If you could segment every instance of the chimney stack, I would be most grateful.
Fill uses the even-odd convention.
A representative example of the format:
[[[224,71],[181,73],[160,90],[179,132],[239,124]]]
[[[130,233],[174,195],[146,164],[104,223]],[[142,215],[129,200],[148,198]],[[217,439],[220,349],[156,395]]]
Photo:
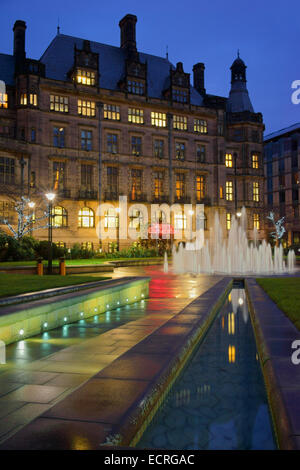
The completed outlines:
[[[127,14],[124,18],[120,20],[119,24],[121,32],[121,42],[120,47],[124,49],[127,49],[129,53],[131,52],[135,52],[137,51],[136,44],[136,26],[137,18],[135,15]]]
[[[14,56],[17,62],[22,61],[24,61],[26,56],[25,49],[25,38],[26,24],[25,22],[21,20],[17,20],[14,25],[13,29],[14,35]]]
[[[205,67],[204,63],[198,63],[193,66],[193,77],[194,87],[201,95],[205,95],[206,91],[204,85],[204,73]]]

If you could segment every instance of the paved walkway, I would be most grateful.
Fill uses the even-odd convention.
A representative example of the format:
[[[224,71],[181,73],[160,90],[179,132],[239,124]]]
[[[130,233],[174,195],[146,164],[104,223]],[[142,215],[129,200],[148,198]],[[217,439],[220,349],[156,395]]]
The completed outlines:
[[[115,270],[114,277],[133,275],[146,275],[152,277],[149,299],[114,311],[72,324],[8,346],[7,351],[7,364],[0,367],[0,443],[4,441],[25,425],[60,401],[85,382],[157,329],[175,315],[193,300],[218,282],[219,277],[205,276],[192,277],[188,275],[163,274],[161,266],[122,268]]]

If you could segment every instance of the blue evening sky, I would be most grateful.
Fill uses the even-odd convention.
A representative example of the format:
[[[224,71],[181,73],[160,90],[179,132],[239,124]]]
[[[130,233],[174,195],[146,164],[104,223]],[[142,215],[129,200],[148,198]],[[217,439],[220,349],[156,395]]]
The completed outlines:
[[[27,22],[26,47],[27,57],[39,58],[56,33],[57,22],[59,18],[62,33],[118,46],[120,39],[118,22],[127,13],[135,14],[138,18],[137,29],[137,50],[156,55],[165,56],[167,44],[170,61],[175,64],[179,61],[183,62],[184,70],[192,74],[192,65],[198,62],[205,62],[205,84],[207,92],[228,97],[230,86],[230,67],[237,54],[237,48],[247,67],[248,90],[255,110],[263,113],[267,133],[278,130],[300,121],[300,104],[294,105],[291,101],[291,82],[300,79],[299,30],[300,2],[295,0],[277,1],[196,0],[151,0],[116,0],[112,1],[90,0],[51,0],[47,2],[39,0],[0,0],[1,15],[0,52],[11,54],[13,47],[13,35],[12,28],[15,20],[21,19]]]

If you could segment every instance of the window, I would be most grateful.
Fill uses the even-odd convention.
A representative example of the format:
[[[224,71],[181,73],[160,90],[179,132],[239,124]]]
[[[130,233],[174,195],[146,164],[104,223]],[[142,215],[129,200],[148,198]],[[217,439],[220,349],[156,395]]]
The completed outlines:
[[[91,190],[93,187],[93,165],[85,164],[81,164],[81,185],[82,189]]]
[[[179,199],[183,198],[185,195],[185,174],[183,173],[176,173],[176,198]]]
[[[196,150],[197,162],[202,163],[204,163],[206,159],[206,147],[204,145],[198,144],[197,143]]]
[[[8,95],[5,93],[0,93],[0,108],[8,108]]]
[[[167,123],[166,125],[167,120],[166,115],[165,113],[154,112],[151,112],[151,125],[158,127],[166,127]]]
[[[128,80],[127,85],[127,89],[128,93],[136,94],[139,95],[143,95],[144,93],[145,87],[144,89],[144,84],[141,82],[136,81]]]
[[[54,191],[63,189],[65,185],[65,162],[53,162],[53,187]]]
[[[176,159],[180,160],[184,160],[185,158],[185,144],[180,142],[176,142],[175,145],[175,155]]]
[[[260,219],[259,214],[255,213],[253,215],[253,228],[259,230],[260,228]]]
[[[197,175],[196,178],[196,193],[197,201],[201,201],[205,196],[205,176],[203,175]]]
[[[164,172],[162,171],[155,171],[154,174],[154,197],[158,199],[159,199],[159,197],[163,196],[164,193],[163,188]]]
[[[139,156],[142,154],[142,141],[141,137],[132,136],[131,139],[131,151],[132,155]]]
[[[228,167],[232,168],[233,164],[232,155],[231,153],[226,153],[225,158],[225,166]]]
[[[52,223],[56,228],[63,227],[67,227],[67,212],[64,208],[60,206],[57,206],[52,209]]]
[[[81,149],[84,150],[88,151],[92,150],[92,131],[81,130]]]
[[[293,189],[292,192],[292,200],[294,201],[298,201],[299,199],[299,193],[298,189]]]
[[[15,180],[15,159],[11,158],[0,157],[0,183],[5,184],[14,184]]]
[[[32,92],[29,96],[29,104],[33,106],[37,106],[37,94],[33,93]]]
[[[223,191],[223,186],[220,186],[219,191],[219,195],[220,199],[223,199],[224,196]]]
[[[259,162],[258,155],[256,154],[252,154],[252,168],[254,169],[258,169],[259,167]]]
[[[57,241],[59,242],[55,242],[55,245],[60,248],[66,248],[66,243],[62,241]]]
[[[142,212],[138,210],[134,210],[131,216],[130,217],[129,228],[133,229],[140,230],[141,226],[143,223],[143,216]]]
[[[231,213],[226,213],[226,226],[227,230],[230,230],[231,226]]]
[[[259,183],[257,182],[253,182],[253,201],[258,202],[259,202]]]
[[[93,243],[89,241],[85,241],[87,242],[82,242],[81,244],[81,248],[84,250],[89,251],[93,251]]]
[[[26,93],[22,93],[20,96],[20,104],[26,106],[27,104],[27,95]]]
[[[107,187],[110,194],[115,194],[117,197],[118,189],[118,168],[116,167],[107,167]]]
[[[173,101],[184,103],[187,103],[188,99],[188,95],[187,91],[184,90],[174,89],[172,91],[172,97]]]
[[[232,201],[233,199],[233,185],[232,181],[227,181],[226,184],[226,200],[228,201]]]
[[[0,224],[3,224],[5,219],[7,221],[10,223],[13,223],[15,218],[16,211],[15,210],[15,206],[13,203],[6,201],[0,201]]]
[[[78,219],[78,226],[81,228],[90,228],[94,227],[94,213],[92,209],[85,207],[79,210]]]
[[[142,109],[128,108],[128,122],[134,123],[137,124],[143,124],[144,122],[144,112]]]
[[[94,117],[96,114],[96,107],[95,102],[88,101],[79,99],[78,102],[78,114],[84,116],[90,117]]]
[[[292,172],[292,184],[294,185],[298,185],[299,183],[299,176],[298,172]]]
[[[131,174],[132,181],[131,192],[131,200],[133,201],[135,200],[141,196],[142,186],[142,170],[136,169],[132,169]]]
[[[207,122],[206,120],[194,119],[194,132],[203,133],[201,134],[206,134],[207,132]]]
[[[50,110],[53,111],[61,112],[66,113],[69,111],[69,101],[68,97],[59,96],[55,95],[50,95]]]
[[[279,191],[279,202],[281,203],[285,203],[285,191],[283,190],[284,191]]]
[[[257,130],[253,130],[255,131],[252,131],[252,141],[255,142],[259,142],[260,140],[259,135],[260,135],[258,131]]]
[[[179,116],[175,115],[173,117],[173,128],[179,130],[187,130],[187,117],[183,116]]]
[[[110,208],[105,212],[104,219],[104,227],[107,228],[118,228],[119,224],[119,217],[114,208]]]
[[[162,140],[156,140],[155,138],[154,143],[154,156],[157,158],[163,158],[164,156],[164,141]]]
[[[115,134],[107,134],[107,152],[110,153],[114,154],[118,153],[118,136]]]
[[[77,83],[85,85],[94,86],[95,84],[95,72],[87,71],[79,69],[77,71],[76,77]]]
[[[31,128],[31,141],[32,143],[36,142],[36,130],[35,128]]]
[[[104,105],[104,119],[113,120],[120,120],[120,107],[115,105],[105,104]]]
[[[176,213],[174,217],[174,227],[177,231],[178,230],[186,229],[187,223],[187,218],[185,214],[183,213]]]
[[[54,127],[53,130],[53,145],[56,147],[60,148],[64,148],[65,146],[65,128],[61,127]]]

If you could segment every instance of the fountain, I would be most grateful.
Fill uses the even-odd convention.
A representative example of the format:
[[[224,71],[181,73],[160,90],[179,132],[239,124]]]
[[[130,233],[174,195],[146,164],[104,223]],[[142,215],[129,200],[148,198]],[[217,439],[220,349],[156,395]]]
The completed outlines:
[[[181,243],[177,251],[173,246],[173,269],[175,273],[189,273],[198,274],[202,273],[211,274],[215,273],[230,274],[261,274],[265,275],[270,274],[293,273],[295,264],[295,255],[294,251],[290,250],[287,258],[287,266],[283,258],[283,245],[275,246],[273,257],[271,245],[264,240],[259,245],[257,242],[257,231],[254,229],[254,241],[249,243],[246,233],[246,227],[247,219],[246,210],[244,207],[239,221],[233,216],[231,223],[231,227],[227,239],[224,239],[218,213],[215,214],[214,228],[210,240],[206,240],[201,249],[190,243],[189,243],[185,249]]]

